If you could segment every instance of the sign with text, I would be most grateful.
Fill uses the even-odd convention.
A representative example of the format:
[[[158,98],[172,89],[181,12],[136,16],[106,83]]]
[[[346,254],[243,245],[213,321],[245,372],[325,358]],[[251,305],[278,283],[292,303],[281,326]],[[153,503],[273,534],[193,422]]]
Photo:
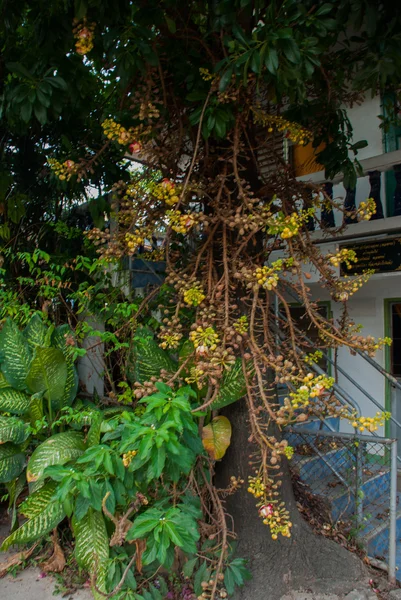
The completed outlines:
[[[371,241],[341,245],[340,248],[345,248],[354,250],[358,259],[356,263],[351,263],[349,269],[343,262],[341,265],[341,275],[358,275],[367,270],[372,270],[377,273],[396,271],[401,271],[401,237],[395,238],[387,238]]]

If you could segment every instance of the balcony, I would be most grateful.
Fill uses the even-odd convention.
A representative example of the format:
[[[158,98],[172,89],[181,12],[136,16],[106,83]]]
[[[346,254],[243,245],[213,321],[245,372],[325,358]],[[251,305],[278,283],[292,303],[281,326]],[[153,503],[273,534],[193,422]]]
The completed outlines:
[[[326,227],[333,228],[346,224],[347,228],[338,233],[336,240],[362,238],[387,234],[395,234],[401,230],[401,149],[364,159],[360,161],[363,173],[358,180],[355,190],[345,189],[342,185],[342,175],[340,174],[330,181],[325,180],[324,171],[320,171],[300,176],[297,180],[324,187],[327,194],[338,202],[342,200],[345,213],[339,210],[322,211],[321,218]],[[370,221],[357,222],[355,212],[361,201],[365,201],[369,197],[373,198],[376,205],[376,213]],[[317,230],[312,234],[316,242],[323,241],[318,238],[323,234]]]

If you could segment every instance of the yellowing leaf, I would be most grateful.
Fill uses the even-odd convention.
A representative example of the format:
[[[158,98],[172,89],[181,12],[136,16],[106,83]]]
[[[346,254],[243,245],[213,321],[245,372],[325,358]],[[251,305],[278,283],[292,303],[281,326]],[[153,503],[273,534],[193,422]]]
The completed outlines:
[[[230,444],[232,430],[230,422],[225,416],[218,416],[213,419],[211,423],[204,427],[202,431],[202,439],[203,445],[211,458],[215,460],[219,460],[224,456],[226,451]]]

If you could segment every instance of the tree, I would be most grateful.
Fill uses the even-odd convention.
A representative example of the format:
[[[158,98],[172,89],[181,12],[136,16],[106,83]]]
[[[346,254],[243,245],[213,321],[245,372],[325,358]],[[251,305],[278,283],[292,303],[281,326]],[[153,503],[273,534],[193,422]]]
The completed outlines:
[[[336,3],[288,0],[261,3],[248,0],[205,2],[90,2],[34,2],[9,6],[2,30],[8,38],[3,59],[3,139],[8,189],[25,194],[26,218],[40,224],[45,200],[50,221],[54,218],[60,197],[72,202],[90,183],[113,192],[112,211],[119,227],[110,232],[94,226],[87,236],[96,242],[100,255],[110,261],[137,254],[153,239],[163,240],[156,253],[167,262],[167,277],[163,290],[163,323],[156,325],[156,339],[167,354],[180,356],[180,366],[174,374],[159,369],[158,379],[178,385],[188,383],[197,391],[198,411],[204,414],[204,443],[213,460],[223,456],[230,427],[215,411],[222,409],[234,426],[228,459],[219,476],[228,494],[248,477],[240,496],[230,496],[227,505],[236,518],[247,556],[254,554],[254,582],[244,593],[251,598],[265,597],[265,585],[271,586],[271,598],[280,597],[291,583],[282,580],[291,573],[293,586],[309,581],[311,573],[304,574],[304,562],[314,562],[317,544],[320,557],[311,579],[327,581],[327,564],[335,560],[339,588],[359,576],[356,560],[314,538],[301,521],[292,502],[285,462],[292,450],[279,435],[283,426],[313,416],[339,415],[354,422],[355,414],[340,405],[331,391],[332,379],[312,373],[316,352],[297,329],[288,307],[288,293],[300,298],[309,317],[320,331],[322,347],[346,346],[372,353],[388,340],[363,339],[347,314],[347,300],[369,275],[340,282],[333,268],[338,262],[354,260],[351,250],[325,256],[311,243],[310,228],[315,221],[325,228],[319,209],[332,201],[321,191],[299,183],[281,155],[274,152],[276,135],[285,135],[294,145],[312,142],[329,178],[343,171],[347,186],[353,187],[358,171],[357,153],[363,142],[355,144],[344,107],[362,100],[365,93],[398,88],[401,57],[398,50],[400,17],[394,7],[360,0],[343,0]],[[211,535],[221,551],[210,586],[203,593],[215,596],[230,537],[230,521],[225,518],[223,501],[205,476],[208,503],[215,529]],[[340,324],[324,320],[311,300],[303,265],[312,263],[334,299],[345,304]],[[130,179],[120,162],[128,151],[139,156],[146,165]],[[283,406],[277,405],[274,384],[287,382],[292,390]],[[137,399],[149,393],[151,382],[136,381],[135,394]],[[272,156],[272,169],[262,173],[259,156],[264,152]],[[375,207],[368,201],[358,209],[359,218],[371,217]],[[271,252],[282,248],[284,258],[271,261]],[[27,148],[31,154],[28,173],[22,160]],[[2,218],[12,221],[9,198]],[[140,306],[152,308],[153,290]]]

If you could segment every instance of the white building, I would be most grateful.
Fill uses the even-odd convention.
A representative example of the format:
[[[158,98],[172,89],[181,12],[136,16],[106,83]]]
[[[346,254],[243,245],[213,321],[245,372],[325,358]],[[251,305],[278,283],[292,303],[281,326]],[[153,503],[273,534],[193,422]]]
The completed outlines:
[[[363,327],[362,334],[378,338],[388,336],[394,340],[391,347],[378,351],[374,361],[390,375],[401,381],[401,169],[396,184],[397,165],[401,168],[401,127],[391,126],[387,132],[380,127],[382,120],[378,118],[391,106],[392,98],[384,103],[380,97],[367,97],[363,103],[348,110],[348,115],[353,127],[354,141],[367,140],[368,145],[357,153],[365,175],[358,178],[355,196],[355,205],[379,192],[383,215],[379,204],[374,220],[355,222],[333,238],[324,237],[321,231],[313,231],[312,236],[324,254],[336,251],[342,247],[352,248],[357,251],[359,268],[373,268],[377,271],[364,286],[349,299],[349,311],[352,318]],[[387,377],[360,355],[352,355],[347,348],[340,348],[338,355],[338,366],[356,382],[357,386],[342,373],[338,372],[338,385],[359,404],[363,416],[374,416],[379,409],[369,397],[358,388],[358,384],[385,410],[391,410],[394,417],[401,422],[401,391],[396,388]],[[336,320],[340,315],[342,303],[334,301],[327,291],[320,286],[316,272],[310,269],[311,278],[307,282],[314,300],[320,302],[325,315]],[[321,184],[327,183],[324,174],[316,164],[308,171],[315,171],[299,176],[299,180]],[[347,193],[342,183],[342,176],[338,175],[333,182],[333,198],[344,203]],[[401,438],[401,428],[389,423],[381,434]],[[295,304],[292,309],[300,317],[304,328],[308,328],[303,309]],[[336,227],[340,226],[344,217],[342,212],[335,209],[333,215]],[[350,426],[343,423],[341,429],[350,431]],[[309,335],[313,337],[313,330],[309,327]],[[372,187],[376,184],[376,192]],[[281,253],[277,252],[273,259]]]

